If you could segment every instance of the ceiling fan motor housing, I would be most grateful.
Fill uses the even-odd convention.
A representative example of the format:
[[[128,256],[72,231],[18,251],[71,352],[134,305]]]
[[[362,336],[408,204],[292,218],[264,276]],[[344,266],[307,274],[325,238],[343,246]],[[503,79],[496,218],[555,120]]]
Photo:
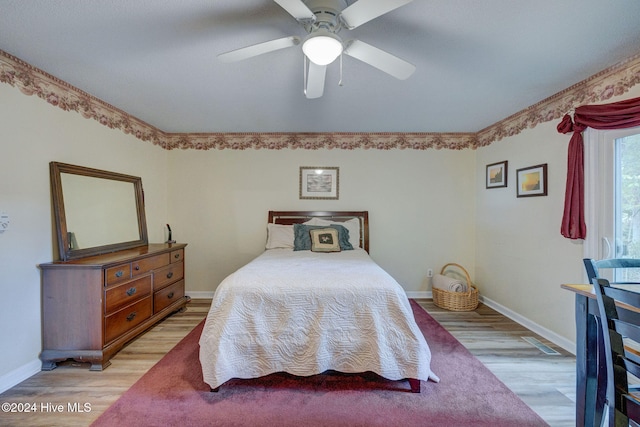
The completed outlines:
[[[323,29],[335,34],[341,29],[341,22],[339,18],[340,12],[348,6],[346,0],[305,0],[304,2],[311,11],[315,14],[316,18],[315,22],[305,23],[305,28],[308,33],[313,33],[319,29]]]

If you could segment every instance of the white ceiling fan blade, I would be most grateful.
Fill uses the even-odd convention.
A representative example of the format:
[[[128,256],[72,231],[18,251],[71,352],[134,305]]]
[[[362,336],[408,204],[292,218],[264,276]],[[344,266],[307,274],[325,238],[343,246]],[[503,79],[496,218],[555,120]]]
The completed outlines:
[[[233,62],[246,59],[266,53],[294,46],[300,44],[300,38],[295,36],[290,36],[288,37],[282,38],[261,43],[238,49],[228,52],[220,54],[216,57],[223,62]]]
[[[324,89],[326,71],[327,65],[318,65],[310,61],[309,60],[309,65],[307,82],[307,86],[305,92],[306,97],[310,99],[322,97]]]
[[[414,0],[359,0],[354,3],[343,10],[341,14],[341,18],[344,24],[350,29],[355,28],[395,9],[413,1]]]
[[[348,43],[346,48],[343,53],[355,58],[372,66],[403,81],[412,75],[416,68],[414,65],[382,50],[359,40],[353,40]]]
[[[303,22],[313,22],[317,19],[315,15],[307,6],[302,0],[273,0],[297,20]]]

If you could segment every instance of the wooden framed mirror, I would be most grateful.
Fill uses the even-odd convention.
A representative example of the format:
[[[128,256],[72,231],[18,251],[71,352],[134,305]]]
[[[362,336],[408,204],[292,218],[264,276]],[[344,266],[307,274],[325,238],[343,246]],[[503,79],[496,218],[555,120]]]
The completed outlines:
[[[64,261],[147,245],[148,239],[144,205],[142,178],[113,172],[55,162],[50,162],[50,173],[53,208],[58,244],[59,258]]]

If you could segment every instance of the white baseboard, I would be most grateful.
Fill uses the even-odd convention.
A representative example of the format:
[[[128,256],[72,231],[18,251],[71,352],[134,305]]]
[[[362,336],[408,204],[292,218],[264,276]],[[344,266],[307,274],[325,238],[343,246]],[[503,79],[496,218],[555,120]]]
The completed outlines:
[[[575,343],[567,339],[519,314],[492,300],[481,295],[479,297],[480,301],[501,314],[520,324],[535,333],[555,344],[574,355],[576,354]],[[408,297],[415,299],[432,299],[432,291],[409,291],[411,292],[406,292]]]
[[[2,393],[18,384],[32,376],[41,370],[42,363],[38,358],[0,377],[0,393]]]
[[[486,305],[507,317],[555,344],[574,355],[576,354],[576,347],[575,343],[536,323],[527,318],[488,298],[480,296],[480,300]]]
[[[411,299],[432,299],[432,292],[430,291],[406,291],[407,297]]]
[[[215,291],[186,291],[185,294],[193,299],[212,299],[214,295]]]

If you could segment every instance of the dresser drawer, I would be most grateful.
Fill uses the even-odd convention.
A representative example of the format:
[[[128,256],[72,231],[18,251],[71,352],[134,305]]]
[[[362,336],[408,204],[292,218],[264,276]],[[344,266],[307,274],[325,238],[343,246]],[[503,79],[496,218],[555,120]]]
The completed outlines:
[[[171,261],[172,263],[179,262],[183,261],[184,255],[184,250],[182,249],[178,250],[176,250],[171,252]]]
[[[149,296],[110,315],[105,318],[105,343],[109,342],[117,338],[124,333],[149,318],[152,313],[152,297]]]
[[[170,264],[170,254],[168,253],[142,259],[132,262],[132,272],[133,276],[144,274],[150,271],[164,266]]]
[[[158,312],[170,305],[184,296],[184,281],[182,280],[153,293],[154,295],[154,313]]]
[[[169,284],[177,281],[183,278],[184,274],[184,265],[184,262],[175,263],[154,272],[154,292],[164,287]]]
[[[125,306],[130,304],[136,300],[144,297],[150,294],[151,290],[151,275],[148,275],[107,289],[105,293],[105,313],[109,314]]]
[[[105,281],[106,285],[110,285],[122,282],[131,278],[131,263],[126,263],[106,269],[105,272]]]

